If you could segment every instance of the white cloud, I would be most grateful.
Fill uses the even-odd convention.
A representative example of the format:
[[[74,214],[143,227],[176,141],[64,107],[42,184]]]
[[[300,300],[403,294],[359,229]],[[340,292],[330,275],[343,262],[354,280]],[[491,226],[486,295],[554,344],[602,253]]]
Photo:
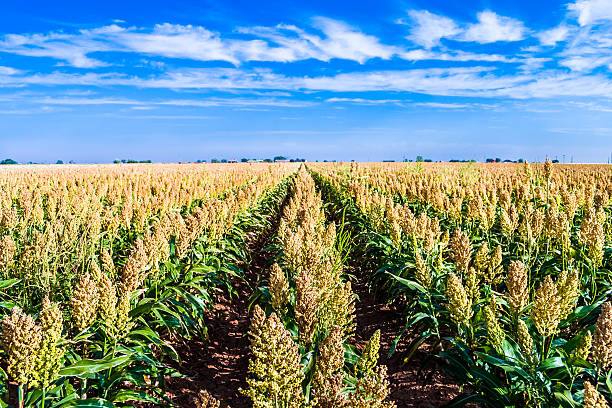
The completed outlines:
[[[409,10],[409,14],[413,26],[407,38],[417,45],[421,45],[427,49],[440,45],[440,39],[445,38],[460,41],[476,42],[480,43],[507,42],[519,41],[524,39],[529,30],[524,25],[520,20],[502,16],[488,10],[483,11],[477,14],[478,23],[466,24],[460,24],[445,16],[436,15],[425,10]],[[406,24],[403,20],[399,20],[401,24]]]
[[[396,99],[376,99],[356,98],[334,97],[326,99],[326,102],[335,103],[349,103],[361,105],[375,105],[394,104],[398,104],[405,101],[400,100]]]
[[[521,58],[508,57],[497,54],[490,54],[474,53],[462,51],[446,51],[442,52],[420,49],[403,52],[400,57],[407,60],[416,61],[427,60],[450,61],[457,61],[461,62],[478,61],[512,63],[522,62]]]
[[[604,20],[612,20],[612,1],[608,0],[579,0],[568,5],[568,9],[577,15],[578,23],[582,26],[589,25]]]
[[[305,107],[312,106],[314,102],[274,98],[228,98],[212,97],[197,99],[142,100],[119,98],[85,98],[63,97],[44,97],[42,98],[27,98],[23,100],[39,104],[52,105],[78,106],[85,105],[129,105],[133,109],[145,110],[161,106],[190,107],[207,107],[230,106],[260,106],[283,107]]]
[[[60,33],[52,33],[48,34],[29,34],[25,35],[11,34],[5,35],[3,40],[0,40],[0,51],[10,53],[27,56],[40,57],[48,57],[67,62],[74,67],[85,68],[94,68],[108,65],[106,63],[87,57],[87,53],[98,51],[106,51],[110,50],[106,44],[94,41],[87,35],[72,35]]]
[[[23,71],[10,67],[4,66],[0,66],[0,75],[15,75],[23,73]]]
[[[540,32],[535,35],[539,40],[542,45],[549,46],[556,46],[558,42],[561,42],[565,40],[570,32],[568,26],[562,24],[554,28]]]
[[[312,58],[324,61],[328,61],[333,58],[353,60],[363,63],[373,58],[389,59],[400,51],[398,47],[383,45],[378,38],[364,33],[357,29],[343,22],[323,17],[315,17],[312,24],[323,33],[324,37],[309,33],[304,30],[292,25],[279,25],[275,27],[240,27],[239,32],[256,36],[270,41],[277,46],[270,49],[277,54],[276,60],[293,61]]]
[[[434,108],[451,109],[463,109],[472,107],[472,105],[470,104],[448,103],[428,102],[424,102],[422,103],[415,103],[414,105]]]
[[[246,61],[265,61],[288,62],[312,58],[327,61],[333,58],[352,60],[363,63],[372,58],[388,59],[399,52],[399,48],[382,44],[379,39],[343,22],[321,17],[313,19],[314,27],[323,32],[323,36],[312,34],[293,26],[279,26],[275,28],[258,27],[239,30],[240,34],[247,34],[261,37],[256,39],[224,38],[219,34],[200,26],[171,24],[167,23],[155,25],[152,30],[132,27],[125,28],[115,24],[88,30],[82,30],[74,34],[57,33],[20,35],[11,33],[0,40],[0,52],[4,52],[37,57],[50,57],[80,68],[93,68],[109,65],[102,61],[91,58],[87,55],[97,52],[128,52],[160,57],[188,59],[202,61],[226,61],[236,65]]]
[[[612,61],[612,57],[592,56],[574,56],[569,58],[561,60],[559,63],[560,65],[565,66],[569,68],[573,71],[581,71],[588,72],[593,70],[598,67],[608,65]]]
[[[500,16],[493,12],[487,10],[477,14],[478,23],[468,25],[466,30],[458,39],[464,41],[469,41],[481,43],[489,43],[501,41],[505,41],[509,42],[522,40],[528,31],[521,21],[508,17]]]
[[[313,36],[306,37],[327,55],[334,58],[351,59],[362,63],[372,58],[377,58],[388,59],[397,53],[397,48],[381,44],[376,37],[362,33],[361,31],[342,22],[318,16],[315,20],[315,27],[320,28],[325,34],[327,38],[323,39],[319,39]]]
[[[425,10],[410,10],[408,13],[413,23],[413,27],[408,38],[416,44],[423,46],[426,48],[431,48],[440,44],[440,39],[453,37],[461,32],[459,26],[450,18],[433,14]]]
[[[152,32],[148,33],[122,29],[103,33],[104,36],[119,45],[118,50],[127,51],[173,58],[185,58],[204,61],[217,60],[238,63],[238,59],[234,54],[231,44],[224,43],[218,34],[212,32],[202,27],[175,25],[167,23],[155,26]]]

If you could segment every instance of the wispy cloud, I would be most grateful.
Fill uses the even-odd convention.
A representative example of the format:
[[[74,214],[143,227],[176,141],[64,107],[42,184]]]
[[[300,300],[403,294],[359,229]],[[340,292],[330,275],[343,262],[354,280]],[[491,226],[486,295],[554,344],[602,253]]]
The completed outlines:
[[[535,35],[539,40],[542,45],[549,46],[556,46],[560,42],[564,41],[570,33],[570,29],[566,24],[562,24],[558,26],[535,34]]]
[[[156,25],[151,29],[132,27],[124,27],[117,24],[86,30],[71,34],[55,32],[44,34],[8,34],[0,42],[0,52],[36,57],[50,57],[80,68],[96,68],[110,64],[88,55],[98,52],[127,52],[159,57],[187,59],[202,61],[225,61],[236,65],[248,61],[264,61],[289,62],[311,58],[326,61],[336,58],[358,61],[362,63],[372,58],[387,59],[398,53],[399,48],[382,44],[379,39],[343,22],[317,16],[313,21],[313,27],[324,35],[316,34],[294,26],[240,28],[239,33],[260,38],[223,38],[220,33],[198,26],[165,23]]]
[[[477,14],[477,23],[459,23],[445,16],[437,15],[425,10],[408,10],[411,21],[411,34],[407,37],[415,43],[428,49],[440,45],[440,40],[444,38],[461,41],[475,42],[483,44],[503,41],[511,42],[523,40],[529,31],[521,21],[508,17],[501,16],[489,10],[483,11]],[[399,21],[405,24],[404,20]]]
[[[462,32],[459,26],[451,19],[447,17],[434,14],[426,10],[410,10],[408,13],[412,21],[413,26],[409,37],[414,43],[428,48],[439,45],[442,38],[451,38]]]
[[[612,3],[608,0],[579,0],[568,5],[568,9],[577,15],[578,22],[582,26],[584,26],[606,20],[612,20]]]
[[[487,10],[477,14],[478,23],[468,25],[467,29],[458,39],[465,41],[471,41],[481,43],[490,43],[502,41],[510,42],[519,41],[524,38],[528,31],[521,21],[508,17],[501,16],[491,11]]]

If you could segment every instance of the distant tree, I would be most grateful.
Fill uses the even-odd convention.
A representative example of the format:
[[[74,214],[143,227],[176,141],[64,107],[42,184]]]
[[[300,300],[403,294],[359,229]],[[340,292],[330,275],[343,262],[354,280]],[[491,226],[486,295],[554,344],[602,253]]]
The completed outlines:
[[[150,160],[141,160],[140,163],[152,163],[152,161]]]
[[[519,163],[524,163],[524,159],[522,158],[520,158],[516,161]]]
[[[128,161],[125,159],[121,159],[121,163],[125,163]]]
[[[496,163],[500,163],[501,162],[501,158],[496,158],[495,161]]]
[[[219,163],[219,160],[217,158],[213,158],[212,160],[211,158],[211,163]]]
[[[128,158],[127,163],[131,164],[138,163],[138,161],[133,159],[129,159]]]
[[[487,158],[486,161],[486,163],[493,163],[495,160],[492,158]]]
[[[272,159],[275,161],[283,160],[287,160],[288,159],[284,156],[276,156]]]
[[[223,159],[222,158],[221,163],[227,163],[227,159]]]
[[[432,162],[432,159],[424,159],[424,162]]]
[[[71,164],[75,164],[75,161],[73,160],[71,160],[67,163]]]
[[[274,160],[267,158],[263,160],[265,161],[264,162],[270,163]]]
[[[559,163],[559,160],[558,159],[554,159],[553,161],[552,159],[552,163]]]
[[[246,158],[242,158],[241,161],[243,163],[245,163],[249,161],[250,160]]]
[[[63,164],[65,163],[61,160],[57,160],[56,164]]]
[[[423,162],[424,160],[422,156],[417,156],[416,158],[416,162]]]
[[[13,164],[17,164],[17,162],[15,160],[8,158],[1,161],[0,160],[0,165]]]
[[[117,164],[121,163],[122,162],[118,159],[116,159],[112,161],[114,162],[112,163]]]

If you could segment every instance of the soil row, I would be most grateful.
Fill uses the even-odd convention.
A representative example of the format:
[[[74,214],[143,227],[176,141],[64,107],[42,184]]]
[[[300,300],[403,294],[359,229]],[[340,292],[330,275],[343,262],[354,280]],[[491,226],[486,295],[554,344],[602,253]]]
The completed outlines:
[[[275,214],[271,214],[269,227],[265,231],[251,232],[248,238],[248,249],[251,259],[244,267],[244,277],[232,280],[238,295],[231,298],[226,294],[219,295],[215,309],[208,316],[208,341],[192,340],[174,345],[180,355],[181,363],[175,367],[186,378],[167,378],[167,396],[180,407],[196,407],[197,394],[203,389],[222,402],[221,407],[247,408],[252,406],[252,402],[240,393],[240,389],[245,389],[250,352],[247,334],[249,329],[251,296],[267,275],[277,253],[274,242],[283,207],[289,197],[285,197],[285,202]],[[381,348],[380,363],[387,366],[391,385],[391,398],[399,408],[408,407],[428,408],[442,406],[459,394],[459,387],[434,364],[422,365],[426,353],[418,353],[409,361],[403,361],[405,352],[400,341],[397,351],[390,357],[388,353],[403,324],[403,319],[400,313],[377,299],[368,289],[366,271],[359,270],[358,265],[352,264],[349,256],[348,273],[354,276],[353,291],[357,294],[356,311],[357,328],[355,338],[355,345],[361,348],[376,330],[381,330]],[[329,220],[338,222],[332,214],[328,214]]]

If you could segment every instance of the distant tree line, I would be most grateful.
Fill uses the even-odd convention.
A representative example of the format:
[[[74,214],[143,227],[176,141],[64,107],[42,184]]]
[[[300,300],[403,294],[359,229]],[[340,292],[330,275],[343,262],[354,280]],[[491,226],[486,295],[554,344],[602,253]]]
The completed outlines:
[[[125,159],[116,159],[112,162],[115,164],[124,163],[132,164],[137,163],[152,163],[152,161],[150,160],[143,160]]]

